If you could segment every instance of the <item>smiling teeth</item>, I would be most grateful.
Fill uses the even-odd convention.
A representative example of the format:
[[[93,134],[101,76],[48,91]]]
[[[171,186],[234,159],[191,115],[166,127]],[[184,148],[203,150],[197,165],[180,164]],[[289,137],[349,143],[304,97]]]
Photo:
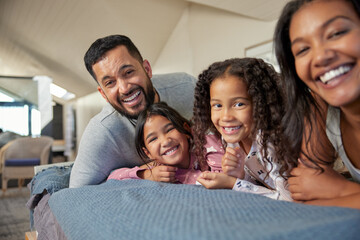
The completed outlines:
[[[339,76],[350,71],[351,68],[348,66],[342,66],[338,68],[330,71],[321,76],[320,75],[320,80],[324,83],[326,83],[334,78]]]
[[[239,126],[235,127],[224,127],[225,131],[231,131],[236,130],[240,128]]]
[[[178,148],[179,147],[175,147],[170,150],[165,152],[164,155],[169,155],[176,151]]]
[[[139,97],[140,91],[138,91],[138,92],[134,94],[130,97],[122,100],[126,102],[127,102],[131,101],[137,97],[138,95]]]

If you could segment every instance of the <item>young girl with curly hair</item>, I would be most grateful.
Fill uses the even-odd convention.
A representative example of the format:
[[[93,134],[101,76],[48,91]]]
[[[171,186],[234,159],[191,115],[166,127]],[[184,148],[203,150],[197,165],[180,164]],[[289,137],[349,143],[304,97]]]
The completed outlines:
[[[293,166],[285,160],[286,150],[286,145],[281,125],[281,120],[284,112],[283,107],[283,96],[278,83],[278,76],[273,67],[260,59],[250,58],[236,58],[214,63],[207,69],[200,74],[195,90],[194,114],[193,119],[193,131],[196,156],[203,170],[212,170],[203,172],[197,180],[207,188],[231,188],[235,190],[260,194],[275,199],[292,201],[288,191],[286,179],[288,172]]]
[[[122,180],[129,179],[143,179],[164,182],[191,184],[195,184],[200,172],[197,168],[197,163],[192,152],[192,136],[190,126],[190,122],[173,109],[164,102],[159,102],[151,105],[138,116],[135,132],[135,144],[137,152],[146,164],[140,167],[128,168],[122,168],[115,170],[109,175],[108,179]]]

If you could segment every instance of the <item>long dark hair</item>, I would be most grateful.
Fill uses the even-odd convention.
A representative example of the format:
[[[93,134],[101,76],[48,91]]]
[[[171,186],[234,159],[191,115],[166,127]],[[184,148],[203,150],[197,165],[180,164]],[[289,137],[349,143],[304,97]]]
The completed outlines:
[[[283,98],[283,94],[279,85],[279,76],[271,65],[264,62],[263,60],[254,58],[234,58],[219,62],[215,62],[200,74],[195,90],[195,97],[193,113],[193,129],[195,150],[194,150],[202,169],[207,165],[205,155],[206,151],[204,147],[206,141],[205,136],[208,131],[213,131],[219,138],[220,135],[214,126],[211,120],[210,95],[210,86],[215,79],[230,76],[235,76],[242,80],[246,84],[248,93],[251,99],[253,111],[253,121],[252,136],[255,136],[260,130],[261,134],[260,142],[262,149],[259,149],[265,160],[272,164],[268,157],[267,145],[270,143],[275,147],[276,156],[279,161],[287,161],[284,157],[286,154],[286,145],[281,124],[281,120],[284,112],[283,107],[284,103]],[[280,173],[288,172],[289,168],[289,163],[284,163]]]
[[[304,82],[299,77],[296,72],[295,65],[295,60],[291,50],[291,43],[289,33],[290,26],[293,15],[303,6],[308,3],[312,2],[317,0],[294,0],[287,3],[283,10],[277,23],[274,35],[275,52],[281,72],[286,99],[286,109],[283,121],[284,130],[289,142],[289,154],[288,158],[292,161],[296,163],[301,153],[309,160],[314,163],[316,167],[322,169],[318,164],[330,164],[336,159],[336,155],[332,155],[332,161],[329,162],[325,155],[320,153],[319,147],[323,149],[323,141],[318,141],[317,149],[311,147],[310,139],[318,136],[320,129],[316,123],[321,122],[320,116],[324,115],[324,109],[318,104],[321,100],[315,95],[310,90]],[[360,15],[360,2],[357,0],[343,0],[352,3],[356,12]],[[306,147],[306,152],[314,154],[316,160],[305,153],[302,148],[303,142]],[[309,130],[305,132],[305,125],[309,126]]]
[[[174,109],[169,106],[164,102],[159,102],[151,105],[145,110],[141,112],[137,120],[135,131],[135,142],[136,150],[139,156],[146,162],[149,160],[146,154],[143,149],[145,148],[144,133],[144,126],[146,122],[150,117],[155,116],[162,116],[168,119],[179,132],[187,135],[191,141],[192,137],[190,126],[190,122],[182,116]],[[189,140],[189,149],[191,149],[190,142]]]

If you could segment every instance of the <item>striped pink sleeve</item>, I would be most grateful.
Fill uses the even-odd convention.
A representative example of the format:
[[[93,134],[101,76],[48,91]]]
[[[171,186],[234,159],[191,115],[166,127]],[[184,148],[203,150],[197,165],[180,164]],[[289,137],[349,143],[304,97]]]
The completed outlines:
[[[135,167],[133,168],[120,168],[113,171],[112,172],[107,179],[107,180],[112,179],[118,180],[133,179],[140,179],[137,174],[137,172],[141,170],[146,170],[144,169],[140,169],[139,167]]]

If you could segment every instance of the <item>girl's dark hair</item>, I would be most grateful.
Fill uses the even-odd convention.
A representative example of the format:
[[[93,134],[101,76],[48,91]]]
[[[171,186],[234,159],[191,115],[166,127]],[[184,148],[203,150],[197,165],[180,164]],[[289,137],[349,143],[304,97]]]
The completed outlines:
[[[204,147],[206,141],[205,136],[208,131],[213,131],[219,138],[220,135],[214,126],[211,120],[210,93],[210,86],[215,79],[222,78],[229,76],[235,76],[242,80],[246,84],[248,93],[251,99],[252,105],[253,119],[252,136],[255,136],[260,130],[261,134],[260,144],[262,148],[260,150],[265,160],[271,164],[271,160],[268,157],[267,144],[270,143],[274,146],[277,159],[287,161],[284,158],[286,151],[286,145],[281,124],[281,120],[284,113],[283,106],[283,94],[279,85],[279,76],[271,65],[264,62],[263,60],[254,58],[235,58],[219,62],[214,63],[207,69],[200,74],[195,90],[195,97],[193,113],[193,131],[194,137],[195,153],[202,169],[207,166],[205,158],[206,151]],[[289,164],[282,164],[281,175],[289,170]]]
[[[147,120],[153,116],[162,116],[168,119],[179,132],[188,135],[192,140],[192,136],[190,126],[190,122],[179,114],[177,111],[169,106],[164,102],[159,102],[151,105],[145,110],[141,112],[137,120],[135,131],[135,142],[136,150],[139,156],[146,162],[145,160],[149,160],[143,149],[145,148],[144,135],[144,126]],[[190,149],[190,144],[189,147]]]
[[[318,149],[311,148],[310,139],[318,136],[319,128],[316,123],[321,120],[319,118],[324,111],[317,102],[318,98],[314,95],[303,81],[297,75],[295,67],[295,60],[291,50],[291,43],[289,33],[291,21],[294,14],[304,5],[317,0],[294,0],[287,3],[282,12],[277,23],[274,35],[275,52],[279,65],[282,77],[281,77],[286,97],[286,111],[283,119],[283,123],[285,134],[289,141],[289,160],[296,163],[301,154],[303,154],[320,169],[319,163],[326,164],[331,164],[321,152],[318,147],[322,148],[324,145],[320,140],[316,146]],[[360,16],[360,0],[343,0],[352,3],[356,12]],[[316,159],[313,159],[302,150],[303,138],[305,142],[306,152],[313,154]],[[308,124],[310,129],[305,132],[305,124]],[[338,157],[334,154],[333,161]]]

